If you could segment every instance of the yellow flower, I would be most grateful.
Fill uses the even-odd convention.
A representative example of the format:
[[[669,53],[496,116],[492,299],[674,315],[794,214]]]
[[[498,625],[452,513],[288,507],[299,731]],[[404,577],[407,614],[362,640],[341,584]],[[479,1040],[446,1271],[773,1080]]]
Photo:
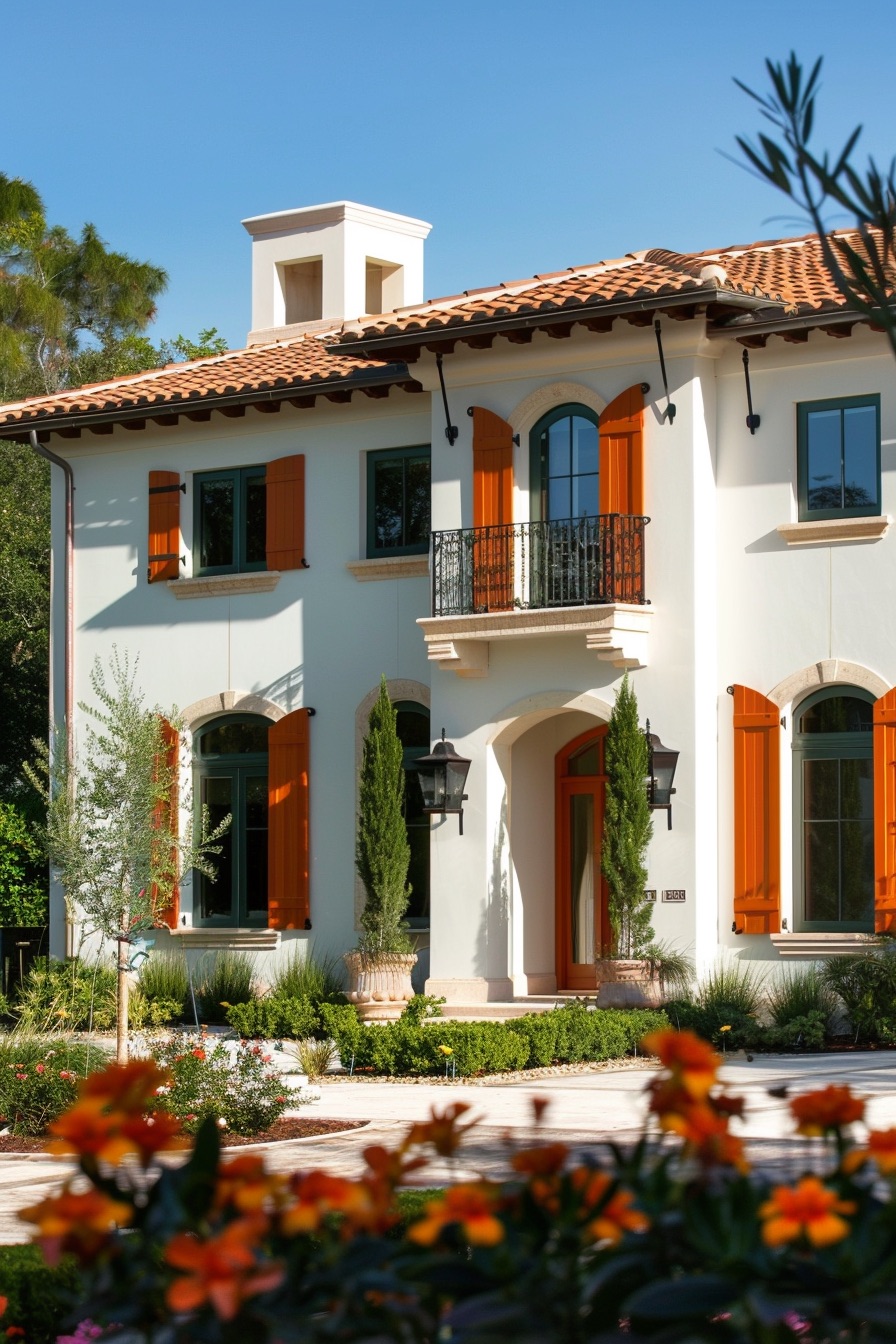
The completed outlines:
[[[444,1056],[449,1056],[453,1053],[453,1049],[449,1046],[442,1044],[438,1045],[438,1049]]]
[[[726,1033],[731,1031],[731,1025],[723,1025],[718,1028],[721,1033]]]

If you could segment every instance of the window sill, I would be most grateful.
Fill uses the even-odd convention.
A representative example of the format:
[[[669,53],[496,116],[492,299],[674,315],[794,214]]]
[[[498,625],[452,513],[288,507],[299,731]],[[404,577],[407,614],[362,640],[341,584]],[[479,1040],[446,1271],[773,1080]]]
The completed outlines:
[[[170,931],[170,937],[179,940],[185,948],[260,951],[275,950],[280,944],[280,930],[268,928],[202,927],[178,927]]]
[[[246,593],[271,592],[277,585],[281,576],[279,571],[259,571],[239,574],[213,575],[195,578],[183,578],[167,582],[167,587],[179,600]]]
[[[890,516],[873,516],[788,523],[777,526],[777,531],[788,545],[827,544],[834,542],[871,541],[881,539],[887,532],[891,522]]]
[[[396,579],[428,577],[429,571],[429,554],[394,557],[379,557],[357,561],[348,562],[345,568],[360,582]]]
[[[783,933],[770,935],[771,942],[781,957],[821,957],[854,953],[877,944],[873,934],[857,932],[817,932],[815,933]]]

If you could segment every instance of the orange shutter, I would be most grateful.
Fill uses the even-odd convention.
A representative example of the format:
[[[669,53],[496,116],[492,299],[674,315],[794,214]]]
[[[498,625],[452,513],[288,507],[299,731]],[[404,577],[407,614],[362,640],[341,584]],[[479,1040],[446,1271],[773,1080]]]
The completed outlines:
[[[164,770],[173,772],[168,800],[157,803],[154,815],[154,825],[159,828],[166,827],[169,831],[178,829],[179,801],[178,778],[180,738],[178,730],[167,719],[162,719],[161,726],[165,745]],[[166,902],[161,910],[154,910],[158,898],[157,887],[153,887],[151,895],[156,925],[165,925],[173,929],[177,927],[179,916],[179,888],[176,880],[179,866],[179,855],[177,845],[172,845],[169,852],[170,874],[173,884]]]
[[[643,395],[640,384],[635,384],[615,398],[605,409],[599,417],[600,452],[599,475],[599,511],[601,515],[616,514],[642,516],[644,512]]]
[[[269,826],[268,925],[282,930],[310,928],[309,875],[309,755],[308,710],[300,709],[287,715],[270,728],[268,776]]]
[[[473,407],[473,527],[490,531],[475,538],[473,550],[473,601],[475,611],[508,610],[513,604],[513,430],[510,424],[485,408]]]
[[[305,456],[300,454],[268,462],[266,473],[266,561],[269,570],[289,570],[307,567],[305,556]]]
[[[874,703],[873,711],[874,821],[875,857],[875,933],[896,932],[896,689],[892,689]]]
[[[179,576],[180,518],[180,501],[181,487],[179,473],[167,471],[149,471],[148,582],[176,580]]]
[[[780,783],[779,708],[757,691],[736,684],[734,688],[734,919],[736,931],[750,935],[780,932]]]

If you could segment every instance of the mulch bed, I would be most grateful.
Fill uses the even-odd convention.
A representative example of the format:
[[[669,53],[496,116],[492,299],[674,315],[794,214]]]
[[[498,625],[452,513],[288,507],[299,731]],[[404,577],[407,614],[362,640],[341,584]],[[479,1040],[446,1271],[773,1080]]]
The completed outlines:
[[[319,1118],[287,1117],[279,1120],[267,1131],[251,1137],[222,1133],[222,1147],[227,1148],[313,1137],[353,1130],[362,1127],[366,1122]],[[18,1137],[7,1134],[0,1134],[0,1153],[39,1153],[45,1151],[47,1140],[41,1137]]]

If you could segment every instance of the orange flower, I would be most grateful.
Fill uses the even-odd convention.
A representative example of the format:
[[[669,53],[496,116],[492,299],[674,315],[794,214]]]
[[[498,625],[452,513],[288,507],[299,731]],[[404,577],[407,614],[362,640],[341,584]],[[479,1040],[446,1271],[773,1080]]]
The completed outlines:
[[[22,1210],[19,1217],[37,1225],[37,1239],[41,1242],[45,1258],[49,1264],[56,1265],[64,1252],[71,1251],[83,1261],[91,1261],[102,1250],[116,1227],[126,1225],[132,1220],[133,1210],[129,1204],[111,1199],[96,1189],[74,1194],[67,1184],[58,1196],[49,1197],[30,1207]]]
[[[732,1166],[743,1173],[749,1170],[749,1164],[745,1158],[742,1140],[729,1132],[728,1114],[716,1111],[714,1102],[694,1104],[677,1114],[668,1113],[662,1117],[661,1124],[666,1131],[678,1134],[683,1139],[695,1156],[704,1166],[725,1165]]]
[[[616,1245],[628,1231],[639,1233],[650,1227],[649,1219],[639,1210],[633,1207],[634,1197],[631,1192],[620,1188],[613,1189],[614,1182],[611,1177],[603,1172],[587,1167],[576,1167],[570,1173],[571,1187],[581,1196],[581,1210],[585,1218],[584,1235],[590,1239]]]
[[[867,1148],[853,1149],[844,1156],[841,1166],[846,1173],[852,1174],[869,1160],[874,1160],[881,1174],[888,1176],[896,1174],[896,1127],[883,1131],[869,1131]]]
[[[449,1104],[441,1114],[433,1106],[430,1120],[426,1122],[418,1122],[412,1125],[404,1142],[404,1148],[432,1144],[439,1156],[450,1157],[459,1146],[465,1133],[477,1122],[473,1121],[464,1126],[459,1126],[457,1122],[462,1114],[471,1109],[469,1104],[461,1102]]]
[[[259,1267],[255,1252],[259,1237],[266,1227],[265,1220],[243,1218],[228,1224],[218,1235],[202,1241],[192,1234],[181,1233],[172,1238],[165,1250],[165,1260],[173,1268],[186,1271],[185,1275],[174,1280],[167,1289],[166,1300],[171,1310],[177,1313],[192,1312],[208,1301],[219,1318],[226,1321],[233,1319],[245,1299],[278,1286],[283,1278],[283,1266],[275,1261]]]
[[[673,1081],[695,1100],[704,1100],[715,1082],[717,1070],[722,1061],[709,1044],[690,1031],[676,1031],[671,1028],[647,1034],[641,1041],[641,1049],[659,1057],[662,1064],[670,1071]]]
[[[465,1240],[472,1246],[494,1246],[504,1239],[505,1227],[495,1215],[498,1197],[497,1189],[484,1182],[474,1184],[460,1184],[447,1189],[443,1197],[426,1203],[424,1217],[409,1228],[406,1234],[409,1240],[424,1246],[434,1245],[446,1226],[457,1224]]]
[[[128,1114],[121,1118],[121,1137],[129,1143],[145,1168],[156,1153],[164,1150],[186,1146],[187,1140],[182,1136],[180,1122],[176,1117],[165,1112],[159,1111],[149,1115],[138,1115]]]
[[[358,1183],[317,1170],[307,1173],[297,1173],[289,1184],[294,1200],[281,1212],[280,1225],[285,1236],[293,1236],[311,1233],[317,1230],[329,1215],[338,1213],[361,1218],[369,1206],[370,1193]]]
[[[286,1199],[287,1179],[283,1175],[266,1172],[264,1157],[256,1154],[244,1154],[219,1165],[215,1193],[215,1204],[217,1208],[233,1207],[243,1214],[258,1213],[268,1204],[280,1205]]]
[[[426,1159],[422,1157],[414,1158],[407,1157],[403,1149],[391,1150],[382,1145],[371,1145],[363,1150],[363,1155],[368,1165],[368,1175],[389,1187],[394,1188],[404,1183],[405,1179],[410,1173],[427,1165]]]
[[[103,1106],[131,1112],[143,1112],[156,1093],[157,1088],[170,1082],[170,1076],[151,1059],[136,1058],[123,1065],[111,1064],[104,1070],[92,1073],[83,1080],[79,1088],[80,1098],[101,1099]]]
[[[521,1174],[541,1177],[554,1175],[562,1169],[569,1155],[568,1146],[562,1143],[553,1143],[519,1151],[511,1157],[511,1167]]]
[[[8,1304],[8,1299],[6,1296],[0,1295],[0,1317],[4,1314],[7,1308]]]
[[[779,1186],[774,1188],[771,1198],[760,1207],[759,1213],[764,1222],[761,1235],[768,1246],[775,1247],[794,1241],[804,1234],[814,1247],[824,1247],[840,1241],[850,1233],[850,1225],[841,1215],[855,1213],[855,1202],[838,1199],[836,1192],[827,1187],[815,1176],[806,1176],[795,1187]]]
[[[794,1098],[790,1102],[790,1111],[797,1122],[797,1132],[808,1137],[820,1136],[862,1119],[864,1115],[865,1105],[864,1100],[853,1095],[849,1087],[840,1085],[830,1085]]]
[[[101,1097],[88,1097],[78,1101],[55,1121],[48,1126],[48,1132],[56,1137],[46,1146],[49,1153],[74,1153],[117,1165],[126,1155],[135,1151],[135,1145],[121,1133],[121,1122],[125,1117],[119,1113],[109,1113],[105,1108],[105,1100]]]

